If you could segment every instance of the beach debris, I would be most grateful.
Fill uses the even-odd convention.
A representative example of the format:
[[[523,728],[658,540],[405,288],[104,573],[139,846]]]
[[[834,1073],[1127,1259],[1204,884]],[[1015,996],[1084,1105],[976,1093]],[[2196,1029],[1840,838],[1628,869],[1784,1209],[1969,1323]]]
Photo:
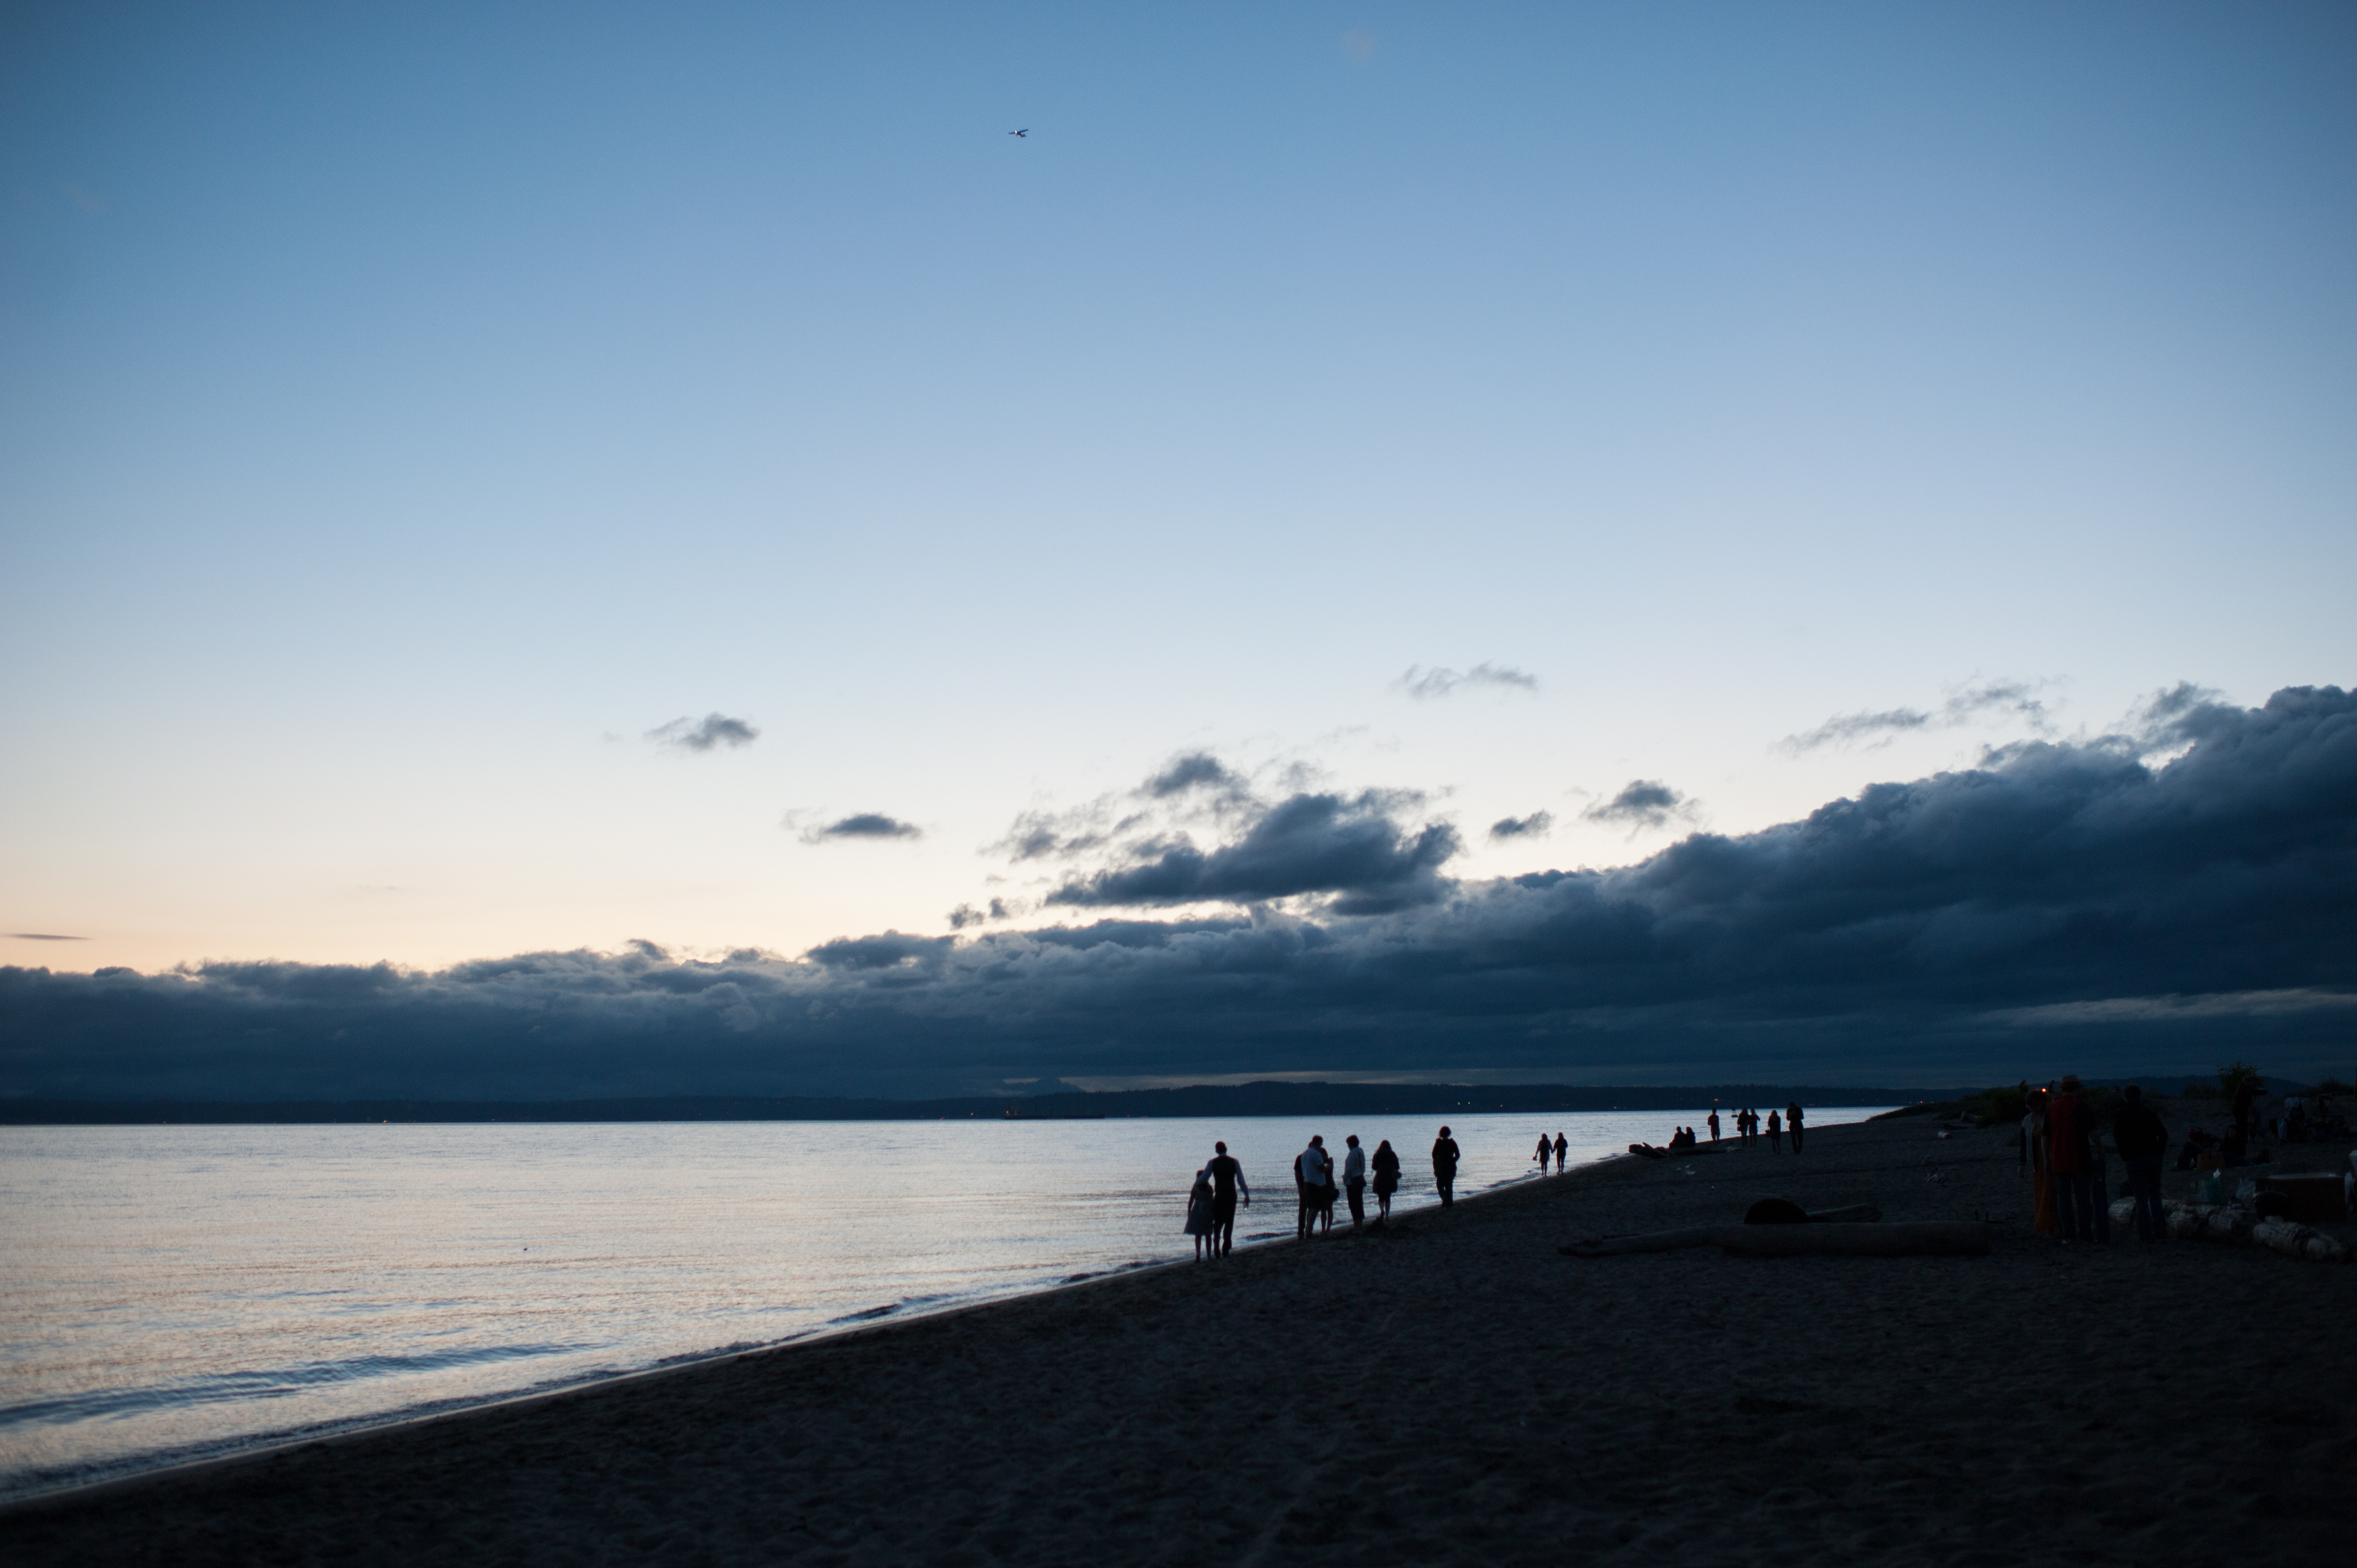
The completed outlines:
[[[1720,1227],[1703,1227],[1607,1238],[1587,1238],[1557,1247],[1559,1252],[1568,1256],[1598,1257],[1695,1249],[1710,1246]]]
[[[2262,1219],[2253,1226],[2250,1239],[2256,1243],[2293,1257],[2346,1264],[2352,1261],[2350,1248],[2339,1240],[2319,1232],[2307,1225],[2285,1219]]]
[[[2255,1243],[2294,1257],[2346,1263],[2352,1259],[2348,1246],[2294,1220],[2260,1217],[2245,1208],[2171,1202],[2166,1206],[2169,1235],[2173,1239],[2199,1239],[2234,1244]]]
[[[1800,1226],[1724,1227],[1716,1239],[1725,1253],[1757,1257],[1829,1256],[1984,1256],[1991,1251],[1988,1227],[1977,1221],[1917,1221],[1885,1223],[1814,1223]]]
[[[2169,1233],[2172,1239],[2199,1239],[2234,1242],[2247,1240],[2256,1218],[2248,1210],[2224,1205],[2169,1203],[2166,1207]]]

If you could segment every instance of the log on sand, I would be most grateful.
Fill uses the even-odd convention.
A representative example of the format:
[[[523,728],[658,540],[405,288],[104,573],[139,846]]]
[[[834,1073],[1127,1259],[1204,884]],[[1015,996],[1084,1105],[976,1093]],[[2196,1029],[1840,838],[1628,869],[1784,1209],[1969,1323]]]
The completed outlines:
[[[2255,1224],[2250,1234],[2253,1241],[2290,1256],[2314,1261],[2348,1263],[2352,1260],[2351,1251],[2344,1243],[2298,1222],[2280,1219],[2263,1219]]]
[[[1991,1251],[1989,1227],[1984,1222],[1827,1223],[1723,1227],[1713,1238],[1727,1254],[1760,1257],[1824,1256],[1985,1256]]]
[[[1577,1241],[1557,1248],[1565,1256],[1602,1257],[1701,1248],[1719,1243],[1720,1234],[1727,1227],[1715,1226],[1693,1228]],[[1806,1212],[1806,1219],[1813,1223],[1857,1224],[1878,1220],[1881,1210],[1873,1204],[1865,1204]]]

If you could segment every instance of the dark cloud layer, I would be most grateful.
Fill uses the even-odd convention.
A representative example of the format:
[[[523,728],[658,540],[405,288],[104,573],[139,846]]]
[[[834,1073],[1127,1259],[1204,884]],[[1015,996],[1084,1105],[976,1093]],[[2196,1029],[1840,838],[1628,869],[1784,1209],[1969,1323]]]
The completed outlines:
[[[2240,1054],[2278,1071],[2347,1071],[2357,1008],[2357,699],[2329,688],[2284,690],[2253,711],[2197,700],[2152,710],[2135,733],[2080,743],[2027,742],[1991,753],[1975,768],[1871,788],[1793,822],[1745,836],[1695,833],[1632,866],[1452,885],[1437,875],[1454,842],[1407,832],[1376,805],[1338,796],[1294,796],[1219,850],[1139,864],[1125,895],[1248,898],[1350,879],[1418,892],[1386,913],[1128,918],[959,939],[886,933],[830,942],[798,959],[756,952],[683,961],[650,944],[618,954],[537,953],[423,974],[393,968],[219,962],[159,975],[0,968],[0,1093],[89,1098],[553,1098],[696,1093],[959,1092],[1021,1077],[1483,1069],[1555,1081],[1970,1081],[2050,1071],[2200,1070]]]
[[[1068,882],[1047,897],[1050,905],[1081,907],[1177,905],[1217,901],[1259,903],[1308,895],[1338,895],[1331,910],[1340,915],[1383,913],[1440,897],[1439,869],[1460,847],[1454,829],[1442,822],[1405,831],[1393,819],[1387,798],[1372,794],[1348,800],[1334,794],[1294,794],[1262,815],[1238,841],[1206,853],[1187,843],[1148,846],[1139,862]]]
[[[757,739],[760,732],[747,721],[716,713],[708,714],[700,721],[686,717],[678,718],[647,733],[650,740],[669,748],[702,753],[724,746],[731,748],[748,745]]]

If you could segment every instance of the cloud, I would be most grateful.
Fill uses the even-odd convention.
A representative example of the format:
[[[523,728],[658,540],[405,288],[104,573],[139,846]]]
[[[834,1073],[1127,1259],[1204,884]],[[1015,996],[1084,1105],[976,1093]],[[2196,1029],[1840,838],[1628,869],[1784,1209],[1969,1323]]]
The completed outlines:
[[[1333,794],[1297,793],[1266,811],[1234,842],[1206,852],[1187,842],[1147,843],[1129,864],[1067,882],[1048,896],[1048,904],[1077,907],[1177,905],[1217,901],[1255,903],[1309,895],[1335,895],[1333,912],[1345,915],[1385,912],[1440,897],[1439,868],[1460,848],[1454,828],[1437,822],[1415,831],[1402,827],[1391,815],[1395,798],[1370,792],[1351,800]]]
[[[953,939],[920,937],[889,930],[880,935],[852,939],[840,939],[811,950],[808,958],[824,967],[859,972],[873,972],[936,964],[949,950]]]
[[[733,748],[749,745],[758,738],[759,731],[747,721],[713,712],[699,721],[683,716],[647,732],[647,738],[662,747],[704,754],[723,746]]]
[[[1508,817],[1494,822],[1489,830],[1489,837],[1494,841],[1525,838],[1538,838],[1547,836],[1553,825],[1553,814],[1544,810],[1521,818]]]
[[[1183,823],[1228,820],[1266,810],[1253,792],[1249,779],[1208,752],[1179,753],[1125,796],[1109,794],[1067,811],[1034,810],[1018,814],[1006,835],[981,851],[1018,864],[1035,860],[1073,860],[1091,855],[1118,854],[1143,843],[1167,837]]]
[[[1160,772],[1146,779],[1139,793],[1155,800],[1165,800],[1194,790],[1209,790],[1230,796],[1244,794],[1248,789],[1244,780],[1211,754],[1197,751],[1177,757]]]
[[[630,1094],[982,1093],[1006,1078],[1111,1079],[1448,1071],[1490,1081],[1966,1083],[2060,1073],[2200,1072],[2236,1055],[2292,1077],[2347,1070],[2347,1024],[2357,1001],[2357,698],[2335,688],[2287,688],[2256,709],[2194,700],[2164,719],[2180,753],[2156,763],[2145,731],[2013,746],[1968,768],[1873,786],[1793,821],[1739,836],[1698,832],[1632,865],[1449,884],[1402,807],[1343,796],[1277,808],[1197,859],[1129,866],[1171,880],[1159,894],[1383,883],[1385,866],[1435,896],[1348,918],[1275,907],[943,936],[851,935],[792,958],[746,950],[717,961],[663,956],[660,948],[528,954],[426,972],[376,966],[208,963],[156,974],[0,967],[0,1094],[101,1099],[585,1098]]]
[[[817,844],[833,841],[853,841],[901,839],[911,840],[922,837],[922,830],[917,826],[882,813],[862,812],[846,816],[831,822],[803,830],[800,836],[805,844]]]
[[[1937,711],[1904,708],[1836,715],[1812,731],[1785,737],[1776,748],[1794,757],[1829,746],[1846,746],[1862,740],[1886,744],[1898,735],[1937,728],[1953,728],[1989,714],[2023,719],[2035,733],[2049,733],[2051,727],[2044,704],[2035,694],[2038,688],[2023,682],[2003,681],[1968,686],[1953,693]]]
[[[16,932],[8,934],[15,940],[36,941],[81,941],[91,940],[81,936],[48,933]]]
[[[1582,819],[1609,825],[1626,825],[1633,832],[1649,829],[1659,830],[1674,821],[1693,821],[1696,814],[1696,802],[1659,780],[1632,780],[1609,800],[1583,809]]]
[[[1418,701],[1445,698],[1463,687],[1489,687],[1535,693],[1540,683],[1534,675],[1509,667],[1484,662],[1462,672],[1450,669],[1411,666],[1394,685]]]

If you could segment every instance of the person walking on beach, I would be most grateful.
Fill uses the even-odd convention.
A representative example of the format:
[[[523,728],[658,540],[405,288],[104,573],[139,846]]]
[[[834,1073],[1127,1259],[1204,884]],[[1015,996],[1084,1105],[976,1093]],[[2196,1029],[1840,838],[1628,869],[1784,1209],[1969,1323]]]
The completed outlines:
[[[1243,1205],[1249,1207],[1251,1200],[1249,1187],[1243,1176],[1240,1164],[1228,1155],[1225,1142],[1216,1142],[1214,1157],[1206,1167],[1214,1184],[1213,1212],[1219,1255],[1225,1256],[1232,1252],[1233,1227],[1239,1192]]]
[[[1322,1135],[1313,1135],[1305,1150],[1295,1160],[1295,1169],[1299,1202],[1297,1232],[1298,1239],[1308,1240],[1313,1233],[1315,1223],[1323,1204],[1329,1161],[1323,1146]]]
[[[1378,1206],[1377,1228],[1385,1227],[1391,1209],[1392,1197],[1398,1187],[1401,1168],[1399,1159],[1387,1140],[1382,1140],[1372,1159],[1373,1176],[1372,1185]]]
[[[2160,1117],[2143,1103],[2139,1085],[2127,1085],[2122,1091],[2122,1102],[2113,1120],[2113,1144],[2125,1164],[2125,1185],[2135,1204],[2134,1214],[2138,1240],[2147,1242],[2167,1238],[2166,1218],[2161,1196],[2162,1163],[2167,1152],[2169,1133]]]
[[[1448,1126],[1443,1125],[1431,1151],[1436,1183],[1442,1208],[1453,1207],[1453,1182],[1460,1156],[1460,1151]]]
[[[1771,1109],[1768,1116],[1766,1130],[1771,1152],[1781,1152],[1781,1124],[1778,1112]]]
[[[1564,1174],[1568,1152],[1568,1144],[1564,1134],[1559,1131],[1554,1141],[1556,1175]]]
[[[1194,1239],[1196,1261],[1200,1262],[1216,1256],[1219,1244],[1214,1213],[1215,1189],[1206,1170],[1198,1170],[1187,1205],[1184,1231]]]
[[[1539,1166],[1538,1174],[1544,1176],[1548,1170],[1548,1162],[1552,1154],[1553,1144],[1546,1135],[1541,1134],[1538,1140],[1534,1157]]]
[[[1353,1134],[1346,1137],[1347,1153],[1343,1165],[1343,1184],[1353,1229],[1361,1227],[1364,1222],[1364,1194],[1366,1184],[1367,1158],[1357,1136]]]
[[[1720,1119],[1715,1105],[1709,1112],[1706,1120],[1710,1142],[1715,1146],[1720,1143],[1721,1130]]]
[[[1792,1152],[1797,1155],[1802,1152],[1803,1138],[1803,1109],[1796,1101],[1789,1102],[1784,1115]]]

